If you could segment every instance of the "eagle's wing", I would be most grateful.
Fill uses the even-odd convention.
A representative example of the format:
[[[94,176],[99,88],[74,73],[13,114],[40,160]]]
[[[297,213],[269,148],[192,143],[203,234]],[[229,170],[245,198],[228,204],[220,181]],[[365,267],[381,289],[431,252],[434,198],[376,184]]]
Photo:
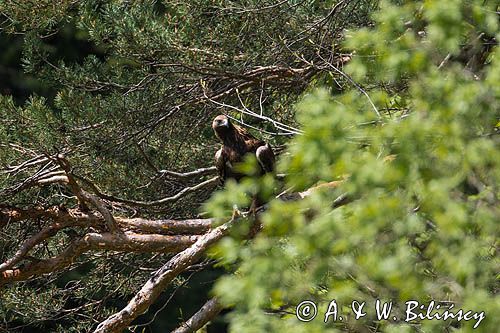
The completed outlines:
[[[221,182],[224,183],[226,177],[225,162],[225,158],[223,152],[223,148],[221,148],[216,152],[215,157],[215,165],[218,172],[219,177]]]
[[[272,149],[268,143],[266,143],[266,144],[257,148],[256,153],[256,157],[264,172],[265,173],[272,172],[274,171],[275,161],[275,157],[274,153]]]

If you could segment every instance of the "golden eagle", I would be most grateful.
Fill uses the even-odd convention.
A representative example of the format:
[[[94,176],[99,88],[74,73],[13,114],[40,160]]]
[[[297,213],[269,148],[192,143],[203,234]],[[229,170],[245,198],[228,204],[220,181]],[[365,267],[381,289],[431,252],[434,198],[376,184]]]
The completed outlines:
[[[235,164],[242,162],[246,154],[255,154],[257,160],[260,166],[261,171],[261,175],[274,171],[275,161],[275,156],[273,151],[269,144],[256,138],[243,128],[234,124],[224,115],[219,115],[213,120],[212,127],[216,136],[222,141],[222,147],[216,152],[215,157],[216,167],[222,182],[227,179],[232,178],[238,181],[246,175],[239,172],[234,169]]]

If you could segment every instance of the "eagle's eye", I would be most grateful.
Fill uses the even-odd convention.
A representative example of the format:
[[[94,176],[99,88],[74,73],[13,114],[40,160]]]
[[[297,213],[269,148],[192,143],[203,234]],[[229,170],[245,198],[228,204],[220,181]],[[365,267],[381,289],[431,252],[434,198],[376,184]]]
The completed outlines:
[[[229,128],[230,124],[228,119],[224,117],[216,117],[213,122],[212,126],[215,128],[225,127]]]

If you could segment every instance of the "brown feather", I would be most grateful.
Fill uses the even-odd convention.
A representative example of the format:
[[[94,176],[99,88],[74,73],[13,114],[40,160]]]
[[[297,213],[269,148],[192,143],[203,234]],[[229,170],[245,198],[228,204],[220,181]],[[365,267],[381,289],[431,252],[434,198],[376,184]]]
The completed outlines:
[[[216,154],[216,165],[218,172],[223,181],[229,178],[233,178],[239,181],[244,175],[234,170],[235,164],[242,162],[246,154],[255,154],[261,168],[261,174],[274,171],[274,154],[270,145],[263,141],[256,138],[245,129],[237,125],[232,124],[227,117],[223,115],[219,115],[213,120],[212,127],[216,135],[222,142],[222,147]]]

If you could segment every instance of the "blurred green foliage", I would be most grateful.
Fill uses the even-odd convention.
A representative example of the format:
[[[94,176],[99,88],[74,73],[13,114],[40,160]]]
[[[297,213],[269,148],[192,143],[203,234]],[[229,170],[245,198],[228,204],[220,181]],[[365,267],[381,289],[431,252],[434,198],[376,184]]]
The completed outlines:
[[[500,51],[497,47],[485,59],[480,69],[462,61],[460,54],[468,45],[475,48],[485,34],[499,39],[498,7],[490,1],[420,1],[382,2],[380,11],[374,14],[375,26],[349,32],[345,44],[356,53],[347,69],[356,79],[379,87],[369,91],[369,97],[379,110],[398,104],[400,110],[378,117],[364,96],[357,89],[334,95],[324,88],[311,93],[298,104],[297,118],[305,132],[289,144],[289,155],[280,161],[280,171],[288,172],[287,185],[298,190],[348,177],[339,188],[318,190],[303,200],[292,202],[273,200],[262,217],[265,229],[251,242],[243,242],[233,237],[222,241],[214,253],[237,267],[235,274],[220,278],[214,292],[235,309],[229,316],[231,332],[334,332],[338,331],[429,332],[472,332],[475,320],[468,322],[424,320],[405,323],[405,302],[412,299],[427,305],[431,300],[455,303],[455,309],[482,311],[487,315],[476,331],[495,332],[500,324],[498,237],[500,233],[500,152],[497,122],[500,116]],[[318,305],[319,316],[309,323],[298,322],[294,307],[303,300],[314,300]],[[249,191],[250,185],[242,184],[217,195],[213,211],[217,216],[218,208],[235,201],[235,193]],[[390,321],[377,321],[373,305],[376,299],[395,302]],[[338,302],[344,320],[326,324],[323,317],[332,298]],[[367,302],[365,318],[355,320],[349,307],[353,300]],[[346,192],[354,201],[332,210],[333,199]],[[393,322],[392,315],[400,319]]]

